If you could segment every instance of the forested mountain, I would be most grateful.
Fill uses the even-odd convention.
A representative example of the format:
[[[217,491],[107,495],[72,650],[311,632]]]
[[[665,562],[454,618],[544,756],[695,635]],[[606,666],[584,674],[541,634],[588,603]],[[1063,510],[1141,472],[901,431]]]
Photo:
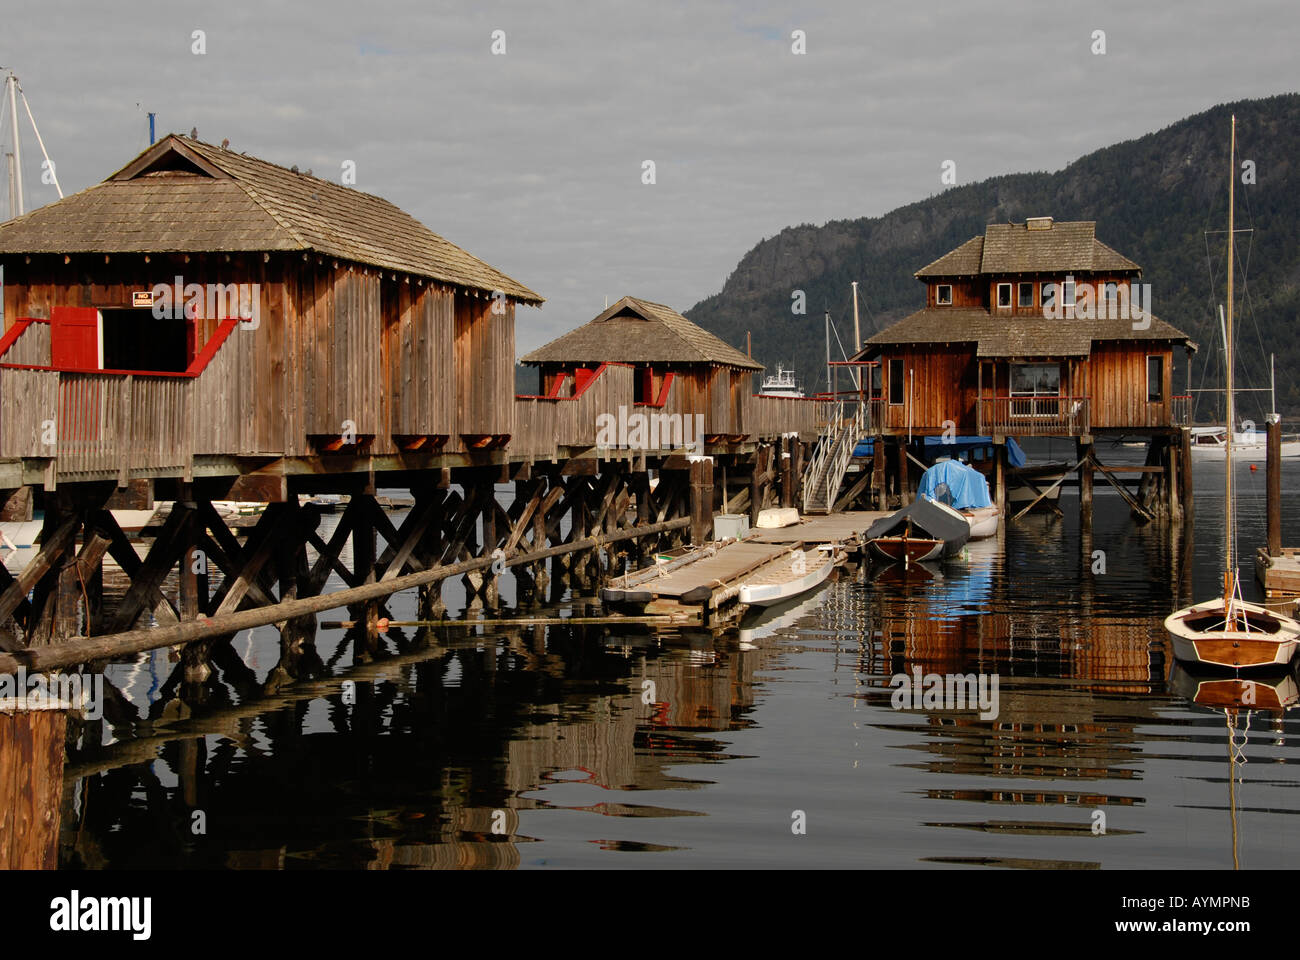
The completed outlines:
[[[829,311],[848,350],[852,336],[851,281],[858,280],[864,338],[924,305],[924,288],[913,272],[984,230],[986,224],[1050,215],[1059,220],[1096,220],[1098,239],[1143,266],[1143,281],[1152,285],[1154,314],[1188,333],[1201,346],[1192,364],[1192,387],[1221,387],[1222,350],[1216,306],[1224,297],[1229,117],[1237,114],[1239,161],[1254,161],[1254,184],[1237,182],[1237,228],[1255,231],[1238,235],[1238,386],[1268,386],[1268,352],[1277,354],[1277,405],[1287,419],[1300,417],[1300,174],[1300,93],[1220,105],[1143,137],[1095,151],[1055,173],[1020,173],[953,188],[879,217],[791,227],[757,245],[744,256],[719,293],[697,304],[685,315],[743,350],[747,331],[752,331],[754,357],[774,371],[777,362],[794,366],[805,389],[825,389],[824,309]],[[1241,415],[1261,421],[1266,394],[1241,395]],[[1201,394],[1196,417],[1203,422],[1216,416],[1216,397]],[[792,290],[806,291],[807,314],[792,315]],[[1186,389],[1187,371],[1178,369],[1173,383],[1179,393]]]

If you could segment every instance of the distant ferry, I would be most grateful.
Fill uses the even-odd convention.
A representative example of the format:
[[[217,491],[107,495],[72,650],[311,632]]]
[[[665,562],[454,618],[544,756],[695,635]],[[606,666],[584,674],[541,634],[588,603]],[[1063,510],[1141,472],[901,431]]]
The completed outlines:
[[[785,369],[778,364],[777,372],[765,379],[759,392],[760,396],[770,396],[804,398],[804,394],[795,381],[794,371]]]

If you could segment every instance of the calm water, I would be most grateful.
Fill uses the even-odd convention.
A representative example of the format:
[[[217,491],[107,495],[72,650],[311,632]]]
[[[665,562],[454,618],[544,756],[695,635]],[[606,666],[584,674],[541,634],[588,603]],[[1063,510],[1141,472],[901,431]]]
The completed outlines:
[[[1091,539],[1080,536],[1075,499],[1063,496],[1064,518],[1033,517],[943,567],[940,579],[891,583],[868,570],[851,571],[775,622],[723,638],[610,634],[603,628],[390,634],[378,658],[358,665],[340,630],[318,631],[322,678],[268,694],[263,691],[279,656],[273,627],[241,634],[232,643],[243,660],[223,659],[200,706],[181,704],[166,651],[109,669],[134,725],[91,725],[69,761],[61,862],[68,867],[398,868],[403,867],[800,867],[971,868],[1053,865],[1090,868],[1232,867],[1231,776],[1235,774],[1236,857],[1244,868],[1284,867],[1300,852],[1300,728],[1293,717],[1254,711],[1239,749],[1246,762],[1231,765],[1225,712],[1187,699],[1196,688],[1170,676],[1172,657],[1160,622],[1174,607],[1212,594],[1218,582],[1223,466],[1204,463],[1196,468],[1197,505],[1190,574],[1180,580],[1166,525],[1133,526],[1118,496],[1100,490]],[[895,711],[888,678],[915,667],[926,673],[996,673],[1000,679],[1000,716],[982,721],[971,711]],[[1243,555],[1263,541],[1263,470],[1240,473]],[[414,616],[414,595],[400,595],[388,607],[397,619]],[[1283,542],[1300,545],[1300,510],[1290,509]],[[1300,470],[1285,473],[1286,507],[1294,505]],[[1105,813],[1106,834],[1093,835],[1094,810]],[[206,834],[192,833],[195,810],[206,817]],[[1094,551],[1104,551],[1105,571],[1093,574]],[[799,811],[807,833],[792,832]]]

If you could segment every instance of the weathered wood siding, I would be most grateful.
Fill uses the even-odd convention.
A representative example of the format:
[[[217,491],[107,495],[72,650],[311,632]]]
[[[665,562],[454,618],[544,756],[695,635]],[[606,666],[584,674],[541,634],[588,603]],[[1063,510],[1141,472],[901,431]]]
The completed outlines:
[[[493,306],[497,301],[488,296],[476,297],[458,291],[455,297],[454,355],[455,361],[456,428],[461,435],[508,435],[513,433],[514,364],[514,305],[504,301],[505,312],[493,313]]]
[[[925,344],[888,350],[882,356],[883,427],[888,431],[907,432],[909,424],[914,432],[941,432],[945,421],[953,421],[959,431],[974,427],[976,420],[977,369],[973,348],[969,346],[941,346]],[[890,396],[890,364],[896,358],[902,360],[904,372],[901,396]]]
[[[1173,347],[1166,344],[1134,342],[1094,344],[1087,366],[1087,385],[1085,392],[1091,395],[1092,421],[1094,428],[1153,428],[1170,426],[1172,422],[1171,393]],[[1164,398],[1160,403],[1147,403],[1147,355],[1162,357]]]
[[[386,280],[381,295],[384,312],[384,335],[390,432],[398,436],[451,436],[457,433],[455,417],[454,296],[449,288],[431,284],[416,284]]]

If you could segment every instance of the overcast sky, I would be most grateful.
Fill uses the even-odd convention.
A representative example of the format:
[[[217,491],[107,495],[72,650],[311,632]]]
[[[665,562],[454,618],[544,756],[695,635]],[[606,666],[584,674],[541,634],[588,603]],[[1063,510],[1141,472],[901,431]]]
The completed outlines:
[[[439,233],[547,297],[545,307],[518,313],[517,341],[520,354],[593,316],[625,293],[686,309],[720,287],[746,250],[786,226],[879,214],[940,191],[941,163],[954,160],[959,184],[1010,172],[1054,170],[1097,148],[1151,132],[1219,102],[1294,91],[1300,5],[1293,0],[1161,2],[768,2],[437,3],[433,2],[67,2],[45,0],[8,11],[0,37],[0,64],[19,75],[66,194],[112,174],[148,144],[146,111],[156,111],[159,135],[197,128],[202,139],[338,180],[344,161],[356,162],[357,187],[393,201]],[[40,183],[39,153],[20,107],[28,208],[55,200],[54,188]],[[655,162],[656,184],[641,183],[645,160]],[[505,55],[491,53],[496,30],[505,31]],[[795,30],[804,31],[806,54],[791,52]],[[1105,55],[1093,54],[1095,30],[1105,30]],[[870,297],[869,265],[863,264],[864,295]],[[193,52],[200,29],[206,53]]]

